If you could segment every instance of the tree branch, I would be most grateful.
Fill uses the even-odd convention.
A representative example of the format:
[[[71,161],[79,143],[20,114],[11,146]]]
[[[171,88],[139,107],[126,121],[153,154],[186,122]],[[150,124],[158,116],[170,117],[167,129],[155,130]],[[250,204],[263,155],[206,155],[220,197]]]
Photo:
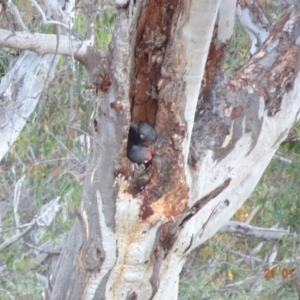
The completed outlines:
[[[219,233],[239,233],[246,236],[260,239],[269,240],[278,239],[282,238],[282,236],[290,234],[289,231],[280,229],[276,229],[272,228],[273,229],[265,228],[261,228],[249,225],[241,222],[233,221],[229,221],[220,229]]]
[[[261,6],[259,3],[251,1],[246,1],[248,5],[241,5],[242,1],[238,1],[237,12],[241,24],[246,31],[251,40],[251,45],[250,54],[253,55],[262,45],[269,35],[270,25],[269,21],[265,15]]]
[[[274,160],[275,159],[282,162],[287,164],[290,165],[292,164],[292,160],[288,159],[285,158],[279,155],[275,154],[274,156]]]
[[[30,50],[39,54],[55,54],[56,50],[57,36],[53,34],[46,34],[23,32],[17,31],[13,34],[11,31],[0,29],[0,44],[5,47],[10,48],[24,50]],[[59,35],[59,42],[57,50],[57,54],[62,55],[66,55],[71,56],[72,54],[71,48],[73,49],[75,59],[79,60],[83,60],[84,55],[87,53],[87,49],[89,45],[84,41],[77,40],[75,39],[71,39],[71,47],[70,46],[70,40],[68,36]]]
[[[70,30],[70,27],[67,25],[61,22],[54,20],[47,20],[47,18],[43,10],[35,0],[29,0],[29,2],[30,2],[34,5],[41,15],[42,16],[43,22],[46,25],[57,25],[61,26],[66,29],[69,30]]]
[[[28,29],[26,25],[24,23],[19,12],[17,7],[11,2],[8,2],[7,4],[6,13],[10,13],[13,19],[14,23],[16,23],[19,28],[23,30],[28,31]]]
[[[0,252],[2,251],[11,245],[15,243],[19,240],[26,234],[30,231],[35,224],[34,220],[27,229],[21,233],[15,235],[7,239],[1,244],[0,245]]]

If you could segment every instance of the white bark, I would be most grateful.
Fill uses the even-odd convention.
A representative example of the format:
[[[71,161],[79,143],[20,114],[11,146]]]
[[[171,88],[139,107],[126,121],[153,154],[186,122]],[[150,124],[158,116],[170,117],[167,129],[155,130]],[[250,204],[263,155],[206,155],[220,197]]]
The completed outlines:
[[[35,108],[38,101],[48,82],[52,80],[59,56],[47,55],[42,56],[29,51],[24,51],[10,71],[5,74],[1,80],[0,87],[0,93],[2,100],[2,106],[0,109],[0,137],[1,141],[0,146],[0,160],[5,154],[9,149],[25,125],[28,118]],[[0,30],[1,44],[4,45],[17,48],[16,43],[20,43],[20,48],[25,50],[25,40],[38,35],[33,35],[26,33],[16,33],[15,36],[4,30]],[[73,8],[68,5],[61,17],[62,21],[67,22],[68,14]],[[39,45],[33,41],[28,41],[27,46],[32,45],[36,45],[37,49],[41,46],[41,40]],[[54,43],[50,48],[54,49],[56,44],[53,37],[50,42]],[[56,1],[55,10],[59,7]],[[52,14],[57,15],[54,10]]]
[[[221,1],[219,12],[218,31],[218,38],[221,42],[225,43],[231,38],[233,31],[235,20],[235,13],[234,13],[236,9],[236,0],[230,0],[226,1]]]
[[[32,52],[26,51],[20,55],[18,60],[10,71],[2,78],[0,86],[0,95],[1,93],[4,105],[3,105],[0,112],[1,118],[1,123],[0,138],[2,142],[0,144],[0,159],[4,156],[27,122],[27,119],[33,111],[45,87],[45,82],[51,63],[55,67],[58,60],[58,56],[53,63],[53,55],[40,56]],[[53,78],[54,72],[53,68],[49,75],[50,80]]]
[[[262,86],[268,86],[259,82],[251,83],[251,76],[245,75],[254,72],[254,63],[250,62],[241,73],[241,80],[248,78],[249,85],[240,85],[241,95],[255,96],[245,110],[246,114],[230,118],[231,124],[231,129],[228,135],[223,137],[223,144],[221,150],[232,145],[229,152],[225,155],[216,157],[216,153],[210,150],[203,150],[203,157],[197,161],[196,166],[190,168],[190,197],[189,202],[191,207],[200,199],[230,179],[230,185],[187,221],[179,235],[178,243],[187,247],[192,243],[190,250],[201,244],[218,231],[234,214],[248,198],[279,146],[286,138],[290,129],[299,121],[300,99],[300,75],[297,67],[295,77],[291,88],[286,88],[285,83],[280,83],[270,91],[278,90],[275,94],[270,93],[273,102],[280,97],[280,106],[272,113],[266,104],[268,100],[268,92],[264,94],[257,92]],[[289,78],[289,75],[285,73],[289,64],[293,65],[294,61],[287,58],[282,64],[280,60],[277,64],[272,53],[272,48],[267,44],[254,58],[259,66],[259,58],[266,69],[271,66],[270,73],[274,74],[282,66],[283,78]],[[221,107],[225,116],[231,114],[235,104],[231,104],[230,96],[234,97],[234,93],[227,93],[227,107]],[[290,34],[293,28],[297,28],[299,23],[297,13],[290,15],[289,26],[285,26]],[[290,52],[297,57],[300,48],[296,47]],[[278,45],[278,39],[273,37],[272,45]],[[275,60],[272,64],[264,64],[268,59]],[[258,130],[252,126],[259,123]],[[293,37],[296,41],[297,37],[292,33]],[[239,133],[234,135],[238,127]],[[176,243],[173,248],[180,247]],[[292,47],[292,43],[288,47]]]
[[[282,238],[284,236],[289,234],[289,231],[287,230],[275,228],[262,228],[243,223],[243,222],[232,221],[228,221],[219,231],[219,233],[240,233],[240,234],[245,236],[246,237],[253,237],[258,239],[269,240],[278,240]]]
[[[148,299],[154,296],[154,299],[177,299],[179,274],[185,259],[183,253],[183,247],[180,240],[180,249],[176,252],[174,247],[163,262],[158,278],[152,278],[150,281],[146,280],[141,282],[140,278],[151,278],[151,274],[156,271],[148,267],[149,256],[154,261],[158,261],[163,260],[163,254],[160,246],[156,246],[157,232],[158,229],[164,219],[160,212],[150,217],[150,223],[139,223],[138,217],[140,210],[139,199],[131,199],[126,196],[121,194],[121,201],[117,201],[116,226],[116,231],[118,239],[118,258],[111,274],[106,289],[106,299],[125,299],[131,291],[139,291],[138,299]],[[208,2],[198,0],[189,2],[189,19],[185,21],[185,14],[182,15],[179,24],[183,22],[183,35],[174,37],[176,44],[185,44],[185,53],[189,58],[187,70],[184,77],[186,84],[186,91],[188,95],[188,101],[184,111],[187,124],[187,137],[184,147],[183,153],[187,162],[189,143],[194,121],[195,111],[202,78],[214,26],[220,1],[218,0]],[[158,289],[155,295],[152,294],[156,288]]]
[[[220,161],[213,161],[212,154],[209,150],[200,167],[201,173],[197,173],[192,169],[193,183],[193,193],[191,199],[191,203],[205,195],[213,188],[223,183],[225,179],[230,177],[232,180],[229,188],[213,200],[208,203],[197,215],[190,220],[181,233],[182,238],[187,245],[190,241],[187,236],[195,236],[193,248],[202,243],[214,234],[228,221],[247,199],[259,180],[280,144],[286,138],[289,131],[299,120],[300,94],[300,77],[298,73],[293,89],[284,96],[281,105],[281,110],[273,117],[268,116],[262,98],[259,104],[259,119],[263,121],[259,139],[253,150],[248,154],[252,140],[250,136],[245,132],[241,139],[227,157]],[[199,235],[199,228],[203,228],[204,224],[206,224],[204,232]],[[227,199],[230,201],[228,206],[221,204]]]
[[[82,57],[86,54],[86,48],[90,45],[86,42],[74,39],[64,35],[56,36],[58,35],[50,34],[31,33],[25,31],[12,33],[11,31],[0,29],[0,41],[1,45],[5,47],[23,50],[30,50],[35,52],[41,55],[46,54],[54,54],[71,56],[73,53],[77,56]]]
[[[195,112],[201,85],[204,70],[211,41],[214,26],[221,0],[205,1],[201,1],[191,1],[189,11],[189,20],[183,27],[183,35],[181,39],[186,48],[186,55],[188,52],[189,57],[185,75],[183,79],[186,83],[186,92],[188,95],[188,101],[185,107],[184,114],[185,112],[185,120],[187,123],[187,140],[183,152],[185,159],[185,166],[187,163],[191,136],[194,123]]]
[[[243,27],[244,27],[248,34],[251,40],[251,45],[250,54],[252,55],[261,47],[262,43],[266,40],[269,35],[269,31],[265,28],[269,28],[269,22],[267,19],[257,7],[255,7],[255,11],[251,11],[250,7],[242,7],[238,4],[237,14]]]

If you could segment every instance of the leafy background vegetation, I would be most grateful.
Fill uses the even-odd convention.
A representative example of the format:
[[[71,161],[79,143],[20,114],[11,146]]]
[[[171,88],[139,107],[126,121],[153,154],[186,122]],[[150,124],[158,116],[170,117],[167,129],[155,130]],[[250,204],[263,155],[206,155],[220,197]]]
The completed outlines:
[[[34,238],[29,234],[0,252],[0,299],[39,299],[44,287],[48,273],[48,266],[55,262],[58,256],[60,238],[72,227],[76,214],[76,208],[81,198],[82,182],[86,173],[85,165],[89,149],[89,124],[94,106],[93,99],[95,91],[90,85],[84,67],[70,59],[61,57],[55,80],[51,82],[25,128],[0,164],[0,245],[16,233],[14,214],[13,212],[16,187],[20,183],[21,193],[19,206],[20,224],[27,224],[33,220],[35,215],[50,201],[59,197],[59,210],[54,219],[49,225],[43,227],[44,232],[37,246],[41,247],[51,241],[53,246],[51,250],[46,251],[44,260],[36,254],[41,252],[32,246]],[[298,240],[293,236],[278,241],[268,242],[227,234],[218,234],[194,251],[188,260],[182,273],[178,299],[274,299],[274,286],[280,286],[282,279],[279,274],[282,268],[295,268],[298,258]],[[234,219],[244,222],[256,211],[249,224],[269,228],[277,224],[297,235],[300,231],[299,209],[300,205],[299,180],[300,129],[296,127],[291,138],[279,148],[278,154],[288,160],[284,162],[274,158],[254,192],[246,203],[236,214]],[[228,49],[228,56],[223,66],[228,77],[249,58],[250,41],[238,21]],[[100,51],[105,52],[111,39],[116,12],[110,8],[96,5],[98,10],[96,16],[96,45]],[[54,32],[54,28],[43,26],[39,14],[25,1],[16,1],[22,16],[31,31]],[[0,48],[0,75],[3,76],[18,55],[18,51]],[[87,36],[86,17],[81,11],[76,11],[74,21],[74,30],[77,38],[83,39]],[[282,289],[278,290],[278,299],[298,299],[295,280],[286,280]],[[276,251],[277,274],[274,279],[265,280],[263,267],[268,257]],[[274,5],[273,1],[261,1],[267,10],[269,19],[273,22],[282,14],[282,6]],[[259,249],[252,256],[254,261],[243,259],[237,253],[249,256],[253,249]],[[0,21],[2,28],[10,28],[3,14]],[[261,260],[255,262],[254,257]],[[237,283],[232,288],[231,283]]]

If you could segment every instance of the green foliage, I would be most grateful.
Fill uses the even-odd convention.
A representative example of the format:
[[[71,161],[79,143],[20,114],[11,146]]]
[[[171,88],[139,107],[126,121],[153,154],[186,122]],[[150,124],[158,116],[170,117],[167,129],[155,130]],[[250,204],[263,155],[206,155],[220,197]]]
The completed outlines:
[[[95,47],[103,53],[107,52],[108,46],[111,41],[114,28],[116,17],[117,16],[116,11],[113,7],[107,7],[103,7],[97,11],[93,20],[95,24]],[[75,30],[78,38],[83,39],[88,38],[88,33],[89,19],[85,13],[80,10],[77,10],[75,18]]]
[[[30,258],[23,254],[25,249],[21,245],[14,244],[11,248],[4,251],[0,253],[0,257],[1,261],[6,263],[7,267],[5,271],[1,272],[0,281],[0,299],[11,299],[10,295],[12,295],[18,299],[38,299],[37,295],[40,295],[43,289],[43,286],[35,273],[30,270],[31,263],[29,262]]]
[[[54,241],[63,233],[71,229],[75,218],[75,212],[82,195],[82,187],[77,175],[84,174],[84,166],[86,158],[86,146],[80,142],[79,137],[88,130],[88,122],[94,106],[92,101],[82,92],[81,82],[86,80],[86,75],[83,68],[76,64],[76,79],[74,83],[72,72],[68,67],[70,61],[64,60],[58,73],[56,80],[52,83],[42,102],[29,119],[28,123],[4,159],[0,176],[0,182],[1,190],[6,185],[10,190],[14,190],[16,180],[25,175],[25,180],[22,190],[19,211],[22,223],[30,222],[40,207],[58,196],[60,197],[61,211],[54,222],[45,228],[44,240],[50,240]],[[44,286],[38,278],[37,272],[32,269],[33,265],[29,255],[23,255],[28,251],[22,245],[21,241],[8,248],[0,253],[0,259],[1,265],[5,260],[6,269],[3,273],[7,276],[1,276],[0,283],[0,300],[9,297],[9,293],[18,299],[39,299]],[[13,194],[4,193],[0,194],[2,203],[7,203],[7,211],[1,223],[12,227],[14,223],[11,201]],[[12,229],[1,234],[0,243],[15,234]],[[30,199],[29,206],[23,207],[24,198]]]
[[[276,22],[286,11],[286,4],[284,0],[283,3],[280,3],[280,1],[270,0],[260,0],[260,4],[261,4],[267,17],[271,24]]]
[[[104,9],[101,13],[96,16],[97,31],[96,38],[96,45],[98,49],[104,49],[105,52],[107,50],[107,46],[111,41],[113,31],[116,18],[116,12],[117,11],[113,10]]]
[[[290,232],[300,232],[300,222],[299,218],[300,212],[300,195],[299,191],[300,181],[300,172],[299,167],[300,161],[299,156],[300,142],[289,142],[283,144],[280,148],[278,152],[286,158],[290,159],[292,163],[290,164],[274,159],[268,167],[261,181],[250,198],[254,200],[256,205],[260,205],[263,207],[263,211],[257,219],[258,225],[264,227],[268,227],[279,222],[283,228],[290,228]]]
[[[235,29],[232,37],[229,43],[224,63],[223,64],[223,69],[226,75],[230,75],[237,69],[245,64],[249,58],[250,40],[246,32],[240,23],[240,22],[237,16],[235,19]]]
[[[8,51],[5,51],[1,46],[0,49],[0,77],[2,77],[6,72],[9,66],[9,55]]]
[[[48,87],[34,112],[27,121],[27,124],[3,160],[0,166],[0,222],[1,227],[0,244],[16,233],[14,228],[15,224],[13,209],[14,190],[19,179],[25,177],[20,193],[18,211],[21,225],[30,222],[43,206],[59,196],[60,211],[50,225],[43,227],[44,231],[40,245],[47,241],[56,242],[61,236],[72,228],[76,215],[77,208],[82,195],[82,181],[86,173],[85,166],[88,148],[90,117],[94,108],[95,90],[90,89],[89,79],[83,66],[69,58],[61,57],[59,61],[55,79]],[[34,261],[31,248],[23,241],[31,241],[31,237],[28,233],[24,238],[0,252],[0,265],[2,269],[0,279],[0,299],[39,299],[45,284],[43,276],[47,276],[47,266]],[[103,53],[107,50],[113,31],[116,15],[115,9],[108,6],[102,7],[95,4],[94,9],[95,16],[86,15],[79,9],[74,12],[74,22],[73,35],[83,40],[87,38],[90,18],[95,22],[95,45]],[[56,32],[55,26],[45,26],[39,13],[29,2],[20,0],[15,2],[19,9],[22,19],[30,31],[52,34]],[[10,66],[12,60],[17,51],[0,48],[0,75],[3,76]],[[4,13],[0,17],[0,27],[6,29],[10,28]]]
[[[26,126],[2,161],[0,173],[0,204],[5,204],[5,211],[2,215],[1,224],[3,231],[0,236],[0,244],[15,234],[12,200],[14,196],[13,192],[17,181],[25,174],[25,180],[22,187],[18,212],[21,219],[21,224],[30,222],[42,206],[51,200],[60,197],[61,210],[53,222],[44,228],[45,232],[41,244],[45,241],[56,241],[58,237],[72,228],[76,215],[76,211],[82,195],[82,181],[86,173],[85,168],[88,146],[87,140],[89,136],[90,117],[94,108],[95,90],[90,90],[89,79],[83,66],[76,62],[74,66],[71,58],[61,57],[56,72],[56,78],[48,87],[34,112],[30,117]],[[30,258],[32,249],[27,247],[22,239],[0,253],[0,265],[4,266],[0,278],[0,299],[40,299],[40,295],[44,288],[44,284],[40,274],[44,274],[45,266],[39,265]],[[96,45],[102,52],[106,51],[108,43],[111,39],[116,11],[111,9],[98,10],[95,17]],[[21,1],[21,14],[26,24],[30,30],[54,34],[54,26],[44,26],[37,12],[30,6],[28,1]],[[86,17],[79,9],[76,13],[74,31],[77,37],[85,39],[87,35]],[[4,74],[9,67],[12,51],[0,48],[0,74]],[[5,19],[1,19],[0,23],[5,29]],[[27,234],[25,241],[29,238]]]

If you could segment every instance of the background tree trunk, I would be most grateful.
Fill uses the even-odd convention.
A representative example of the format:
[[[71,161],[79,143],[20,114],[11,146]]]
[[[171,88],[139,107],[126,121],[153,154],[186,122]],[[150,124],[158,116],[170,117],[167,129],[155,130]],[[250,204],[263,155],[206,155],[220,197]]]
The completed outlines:
[[[0,159],[2,159],[20,133],[27,122],[27,118],[31,115],[48,83],[52,81],[54,77],[56,67],[60,57],[56,52],[56,47],[54,44],[54,54],[42,55],[28,51],[24,51],[20,56],[12,68],[2,77],[0,87],[0,93],[2,102],[2,106],[0,110],[0,124],[1,128],[0,135],[1,140],[0,147]],[[62,3],[62,6],[58,5],[52,5],[45,1],[48,8],[48,13],[55,19],[59,19],[62,24],[66,24],[70,22],[70,13],[74,7],[74,4]],[[24,49],[22,41],[15,39],[16,33],[11,33],[1,29],[0,39],[5,46],[20,49]],[[59,34],[66,34],[66,29],[58,26],[57,29]],[[14,43],[10,44],[11,40],[14,40]],[[56,44],[60,41],[56,39]],[[61,7],[65,7],[63,11]],[[44,40],[39,41],[44,43]]]

